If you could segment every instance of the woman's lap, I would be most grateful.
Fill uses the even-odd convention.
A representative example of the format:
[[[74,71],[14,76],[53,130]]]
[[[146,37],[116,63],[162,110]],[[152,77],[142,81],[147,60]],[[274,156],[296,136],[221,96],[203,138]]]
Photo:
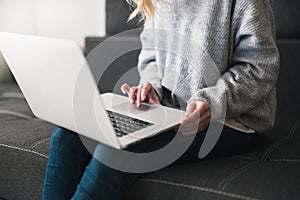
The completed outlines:
[[[79,182],[87,164],[89,163],[91,156],[84,147],[79,138],[78,135],[66,130],[67,129],[57,128],[53,133],[51,139],[50,146],[50,150],[46,172],[44,187],[44,192],[43,197],[46,199],[70,199],[71,195],[76,191],[76,187]],[[55,196],[55,195],[59,194],[59,197]],[[64,191],[63,193],[60,191]]]
[[[73,199],[93,199],[93,196],[102,197],[106,199],[120,199],[130,185],[132,185],[141,174],[129,173],[118,171],[103,164],[96,159],[103,152],[103,148],[112,148],[102,144],[98,144],[93,156],[87,151],[77,134],[62,128],[57,128],[53,134],[51,139],[49,160],[47,167],[43,199],[60,199],[60,198],[69,199],[73,196]],[[224,127],[221,137],[212,151],[207,157],[210,158],[233,155],[247,150],[252,144],[251,140],[254,136],[241,133],[227,127]],[[141,153],[154,151],[168,144],[174,137],[176,133],[171,131],[148,139],[127,149],[129,151]],[[192,144],[188,149],[174,164],[180,164],[188,162],[194,162],[198,161],[198,153],[205,136],[205,131],[197,134]],[[55,193],[59,195],[59,198],[53,197]]]

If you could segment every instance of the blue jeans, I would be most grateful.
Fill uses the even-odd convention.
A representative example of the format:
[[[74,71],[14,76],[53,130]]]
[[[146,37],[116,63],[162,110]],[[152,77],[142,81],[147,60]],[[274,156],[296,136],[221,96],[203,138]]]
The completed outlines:
[[[58,127],[54,132],[51,139],[49,157],[46,172],[43,195],[43,200],[63,200],[70,199],[77,200],[82,199],[87,200],[94,199],[113,200],[122,199],[128,189],[142,174],[122,172],[109,167],[103,164],[96,159],[87,150],[76,133],[67,130],[63,128]],[[247,150],[253,146],[253,138],[255,138],[255,134],[245,134],[224,126],[224,128],[220,138],[211,153],[205,159],[235,155]],[[127,149],[130,151],[137,152],[146,152],[153,151],[162,147],[172,140],[176,133],[172,131],[167,132],[148,139]],[[180,164],[188,162],[199,162],[198,153],[206,133],[206,129],[205,131],[198,133],[189,149],[173,164]],[[112,148],[102,144],[97,144],[94,154],[102,154],[104,148]]]

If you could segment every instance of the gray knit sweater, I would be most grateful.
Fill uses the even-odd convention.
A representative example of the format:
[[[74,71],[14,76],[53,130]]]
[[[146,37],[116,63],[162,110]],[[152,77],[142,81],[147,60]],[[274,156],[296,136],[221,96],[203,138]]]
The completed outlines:
[[[279,69],[279,55],[275,40],[275,31],[271,0],[165,0],[161,3],[156,3],[157,12],[152,20],[146,22],[144,30],[141,34],[142,48],[139,58],[138,67],[142,82],[148,81],[153,83],[160,97],[163,97],[162,86],[168,89],[182,102],[187,103],[192,100],[201,100],[209,104],[212,115],[212,120],[218,120],[224,117],[235,121],[259,132],[266,132],[274,126],[276,107],[276,85]]]

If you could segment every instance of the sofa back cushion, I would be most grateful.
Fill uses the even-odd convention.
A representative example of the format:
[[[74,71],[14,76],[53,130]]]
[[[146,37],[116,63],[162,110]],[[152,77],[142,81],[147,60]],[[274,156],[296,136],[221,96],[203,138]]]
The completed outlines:
[[[273,6],[276,22],[277,42],[281,58],[280,72],[277,87],[277,98],[278,102],[277,107],[277,116],[274,131],[286,136],[293,131],[293,127],[300,118],[300,98],[299,81],[300,67],[300,30],[300,0],[273,0]]]
[[[10,71],[5,60],[2,55],[0,51],[0,85],[3,82],[7,82],[12,80],[12,76]]]
[[[273,7],[276,20],[277,32],[278,39],[279,38],[300,38],[300,11],[299,13],[300,7],[300,1],[298,0],[273,0]]]
[[[299,73],[300,75],[300,40],[294,39],[279,39],[277,42],[280,53],[281,59],[280,71],[277,86],[277,109],[276,128],[273,130],[280,132],[280,134],[287,135],[292,128],[296,121],[300,120],[300,91],[299,87],[300,79]]]
[[[273,0],[273,4],[274,12],[276,20],[277,32],[277,36],[280,38],[299,38],[300,34],[300,1],[298,0]],[[125,0],[106,0],[106,30],[108,35],[116,34],[126,30],[134,28],[142,25],[134,21],[127,23],[128,16],[129,16],[132,10]]]
[[[125,0],[107,0],[106,3],[106,31],[107,35],[114,35],[126,30],[135,28],[141,26],[140,22],[139,24],[137,20],[133,20],[128,23],[128,18],[132,10],[132,9]]]

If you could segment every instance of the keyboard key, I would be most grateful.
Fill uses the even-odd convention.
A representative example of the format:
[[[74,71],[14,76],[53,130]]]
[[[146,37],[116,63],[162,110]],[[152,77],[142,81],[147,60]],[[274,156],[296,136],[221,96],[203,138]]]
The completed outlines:
[[[117,113],[111,111],[107,111],[109,117],[115,130],[117,136],[120,137],[127,135],[148,127],[153,125],[154,124],[145,121],[134,118]]]

